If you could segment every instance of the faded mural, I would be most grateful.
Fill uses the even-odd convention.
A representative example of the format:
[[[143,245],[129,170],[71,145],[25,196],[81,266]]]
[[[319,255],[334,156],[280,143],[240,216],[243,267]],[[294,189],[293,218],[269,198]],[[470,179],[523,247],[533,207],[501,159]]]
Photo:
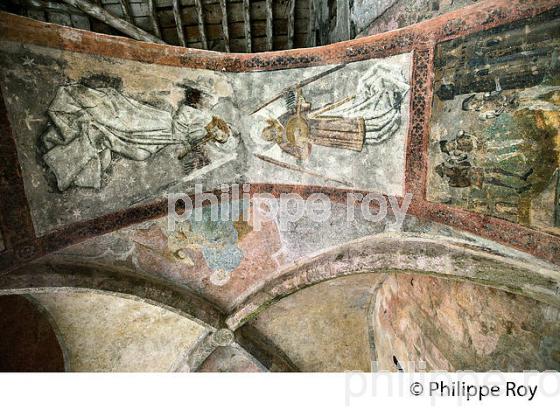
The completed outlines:
[[[392,195],[403,195],[405,145],[408,120],[410,69],[410,53],[379,60],[370,60],[354,63],[268,73],[243,73],[232,77],[240,107],[248,111],[250,156],[249,160],[248,179],[253,182],[301,184],[372,190]],[[264,97],[253,90],[263,90]]]
[[[167,146],[179,146],[178,159],[189,158],[185,165],[189,169],[203,167],[209,163],[203,147],[208,143],[225,144],[232,135],[232,130],[223,120],[204,111],[182,103],[174,113],[159,109],[127,97],[114,88],[104,86],[97,88],[90,88],[80,84],[73,84],[60,86],[48,110],[49,124],[47,130],[40,138],[40,145],[46,151],[42,158],[56,179],[58,190],[63,191],[73,186],[78,187],[100,188],[104,173],[110,166],[113,155],[117,154],[126,159],[138,161],[145,161]]]
[[[270,72],[228,73],[153,65],[1,41],[2,91],[12,124],[35,229],[40,236],[71,223],[89,219],[159,198],[167,192],[192,192],[197,182],[206,190],[237,182],[260,182],[360,188],[395,195],[403,194],[405,137],[407,131],[410,73],[410,54],[347,64]]]
[[[558,33],[560,22],[557,11],[536,18],[451,41],[438,46],[435,59],[436,75],[431,132],[428,200],[463,207],[473,211],[542,229],[552,233],[560,234],[560,73],[559,38],[550,33]]]

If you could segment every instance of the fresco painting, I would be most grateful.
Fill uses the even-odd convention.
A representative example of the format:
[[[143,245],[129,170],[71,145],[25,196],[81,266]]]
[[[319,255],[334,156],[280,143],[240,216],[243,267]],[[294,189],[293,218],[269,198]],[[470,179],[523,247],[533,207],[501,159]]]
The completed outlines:
[[[2,66],[2,88],[12,122],[35,229],[40,236],[72,223],[90,219],[161,198],[168,192],[193,192],[197,183],[207,190],[234,183],[278,183],[359,188],[394,195],[403,194],[405,137],[407,132],[411,54],[344,64],[267,72],[231,73],[163,66],[154,67],[144,63],[65,52],[33,46],[23,48],[6,41],[1,47],[6,58]]]
[[[112,153],[116,153],[127,159],[138,161],[146,161],[166,146],[175,145],[181,148],[178,158],[182,159],[191,153],[192,157],[186,165],[203,166],[209,163],[203,151],[203,146],[207,143],[214,142],[220,144],[226,143],[231,136],[232,130],[223,120],[183,103],[174,114],[150,106],[126,97],[114,88],[104,87],[95,89],[79,84],[60,86],[48,110],[50,124],[40,141],[46,150],[43,159],[56,178],[58,190],[64,191],[71,186],[95,188],[101,188],[102,173],[110,166]]]
[[[531,19],[444,43],[437,47],[435,59],[436,73],[429,153],[430,157],[428,192],[428,200],[457,206],[560,235],[560,80],[559,39],[550,34],[560,29],[558,11]]]
[[[409,386],[411,395],[470,400],[490,392],[524,401],[543,397],[542,381],[490,386],[449,383],[437,379],[440,371],[542,372],[560,369],[560,0],[428,0],[280,1],[118,0],[12,1],[9,9],[0,1],[0,193],[0,371],[173,372],[435,372],[436,389],[425,381]],[[234,394],[215,394],[212,385],[201,399],[223,398],[230,407]],[[353,402],[376,396],[348,390]],[[26,399],[13,387],[15,404]],[[284,395],[272,394],[275,406]]]
[[[251,128],[252,154],[249,171],[251,181],[292,183],[296,181],[302,184],[371,190],[392,195],[403,195],[404,163],[408,118],[410,79],[410,54],[403,54],[383,59],[362,61],[354,63],[306,69],[304,79],[294,75],[295,69],[271,73],[268,80],[262,73],[245,74],[235,82],[237,89],[242,89],[242,81],[250,76],[256,87],[266,89],[269,97],[262,99],[246,93],[241,93],[239,98],[243,106],[250,107],[250,114],[254,124]]]

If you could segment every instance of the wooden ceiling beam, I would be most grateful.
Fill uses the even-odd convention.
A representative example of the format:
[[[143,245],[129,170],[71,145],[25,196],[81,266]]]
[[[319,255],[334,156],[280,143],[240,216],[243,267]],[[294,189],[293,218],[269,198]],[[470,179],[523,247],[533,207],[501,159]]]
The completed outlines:
[[[197,12],[197,16],[199,33],[200,40],[204,49],[208,49],[208,46],[206,37],[204,19],[203,8],[201,0],[194,0],[195,6]]]
[[[129,0],[119,0],[124,19],[128,22],[133,23],[134,23],[133,20],[130,5]]]
[[[266,12],[266,45],[267,51],[271,51],[273,48],[273,11],[272,0],[266,0],[265,6]]]
[[[158,37],[161,38],[161,32],[158,21],[157,16],[155,5],[155,0],[147,0],[148,2],[148,6],[150,19],[151,21],[154,34]]]
[[[246,52],[251,54],[252,50],[251,26],[250,9],[250,5],[249,0],[243,0],[244,20],[245,37],[246,45]]]
[[[186,41],[181,15],[181,10],[180,1],[178,0],[173,0],[173,5],[172,3],[173,10],[173,14],[175,21],[176,28],[177,30],[178,40],[181,46],[185,47],[186,45]]]
[[[220,5],[222,13],[222,28],[224,44],[224,48],[226,52],[230,52],[229,28],[228,23],[227,3],[226,0],[220,0]]]
[[[296,0],[288,0],[290,1],[289,5],[288,16],[288,25],[287,30],[288,42],[287,46],[289,50],[294,48],[294,41],[295,19],[295,4]]]
[[[307,47],[313,47],[317,45],[316,42],[317,18],[317,12],[316,7],[315,0],[308,0],[309,4],[308,28],[307,39]]]
[[[135,39],[143,41],[165,44],[162,40],[155,36],[120,18],[114,16],[99,6],[85,0],[61,0],[65,3],[80,10],[89,16],[101,21],[121,32]]]
[[[20,4],[25,7],[31,9],[40,10],[46,12],[50,10],[64,13],[79,14],[77,15],[88,16],[84,12],[79,9],[69,5],[61,3],[54,2],[46,0],[22,0]]]

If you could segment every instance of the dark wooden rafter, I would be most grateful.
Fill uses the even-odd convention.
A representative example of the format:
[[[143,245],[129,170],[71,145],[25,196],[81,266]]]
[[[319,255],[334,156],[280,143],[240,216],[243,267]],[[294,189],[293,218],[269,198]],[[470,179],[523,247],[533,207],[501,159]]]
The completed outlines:
[[[50,10],[69,14],[73,13],[83,15],[85,14],[82,11],[69,5],[50,1],[38,0],[24,0],[20,3],[24,6],[30,9],[34,9],[41,10],[47,12]]]
[[[103,9],[103,5],[102,0],[94,0],[95,4],[99,6],[99,7]],[[89,21],[90,28],[92,28],[93,27],[92,18],[91,16],[87,16]]]
[[[57,3],[51,2],[47,2],[49,3],[44,5],[47,6],[42,8],[32,7],[42,11],[46,22],[54,22],[52,23],[67,25],[71,27],[75,27],[71,17],[73,12],[69,6],[65,9],[61,7],[56,7]]]
[[[289,0],[288,19],[287,18],[288,24],[287,30],[288,42],[287,46],[289,50],[290,49],[294,48],[294,44],[295,14],[295,4],[296,0]]]
[[[173,0],[173,15],[174,17],[177,30],[178,40],[181,46],[186,46],[186,39],[183,27],[181,12],[180,0]]]
[[[222,15],[222,28],[224,44],[224,48],[226,52],[230,52],[230,47],[229,32],[228,21],[227,4],[227,0],[220,0],[220,4]]]
[[[349,0],[338,0],[337,11],[337,31],[339,31],[338,38],[336,38],[336,41],[343,41],[351,39],[351,24],[350,7]]]
[[[316,7],[315,0],[308,0],[309,4],[309,8],[307,41],[307,46],[312,47],[316,46],[316,35],[315,33],[317,29],[317,20]]]
[[[148,2],[148,7],[150,18],[152,24],[153,32],[156,36],[161,38],[161,33],[158,21],[155,4],[155,0],[147,0]]]
[[[102,0],[94,0],[94,3],[98,6],[103,9],[104,8]],[[92,26],[91,19],[92,19],[89,15],[88,17],[90,20],[90,26]]]
[[[204,17],[202,2],[201,0],[194,0],[195,6],[197,13],[198,26],[200,39],[202,46],[203,49],[208,49],[208,47],[205,30]]]
[[[243,0],[244,27],[244,31],[246,44],[246,52],[248,53],[252,52],[251,26],[250,9],[250,4],[249,0]]]
[[[265,4],[266,14],[266,47],[267,51],[271,51],[273,48],[273,11],[272,0],[266,0]]]
[[[347,39],[349,40],[355,37],[356,35],[355,31],[352,28],[353,24],[352,22],[351,9],[351,5],[349,1],[350,0],[346,0],[348,1],[347,12],[347,32],[348,37]]]
[[[251,4],[251,0],[214,0],[125,0],[110,0],[108,5],[102,0],[80,0],[84,3],[95,5],[117,18],[124,21],[126,16],[121,10],[129,4],[134,26],[164,41],[176,45],[229,52],[253,52],[306,46],[306,39],[299,41],[298,36],[305,36],[307,29],[307,10],[301,10],[301,15],[297,15],[301,6],[294,0],[284,0],[278,4],[268,0]],[[41,20],[109,34],[116,34],[106,22],[65,4],[64,0],[18,0],[27,9],[33,9],[31,16]],[[120,32],[134,38],[141,38],[119,28]],[[43,4],[53,4],[52,9]],[[47,13],[44,18],[40,13]],[[153,41],[141,37],[145,41]],[[304,8],[308,5],[302,2]]]
[[[137,40],[165,44],[162,40],[155,36],[120,18],[114,16],[101,7],[86,0],[61,0],[65,3],[80,10],[84,13],[91,17],[101,21],[127,35]]]
[[[129,0],[119,0],[124,19],[130,23],[134,23],[130,6]]]
[[[48,21],[47,16],[47,11],[45,7],[41,3],[40,5],[41,1],[35,0],[21,0],[20,6],[21,5],[26,7],[22,14],[27,17],[41,20],[42,19],[34,16],[34,12],[42,13],[42,18],[44,21]]]

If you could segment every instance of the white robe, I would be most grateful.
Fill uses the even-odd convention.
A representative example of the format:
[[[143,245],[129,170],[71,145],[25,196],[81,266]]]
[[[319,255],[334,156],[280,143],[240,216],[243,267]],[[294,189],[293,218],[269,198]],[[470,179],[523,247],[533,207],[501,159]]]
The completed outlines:
[[[377,62],[359,80],[354,98],[332,109],[323,112],[321,116],[338,116],[346,118],[363,118],[365,125],[365,143],[377,143],[387,140],[399,130],[402,120],[401,106],[409,89],[406,79],[398,66]]]
[[[206,125],[211,122],[212,116],[200,110],[184,105],[173,114],[126,97],[113,88],[93,89],[77,84],[60,87],[48,110],[52,125],[43,136],[43,142],[48,151],[42,158],[56,177],[58,187],[62,192],[72,186],[100,188],[103,173],[109,165],[112,151],[132,160],[144,161],[166,146],[176,144],[188,145],[200,141],[206,134]]]

